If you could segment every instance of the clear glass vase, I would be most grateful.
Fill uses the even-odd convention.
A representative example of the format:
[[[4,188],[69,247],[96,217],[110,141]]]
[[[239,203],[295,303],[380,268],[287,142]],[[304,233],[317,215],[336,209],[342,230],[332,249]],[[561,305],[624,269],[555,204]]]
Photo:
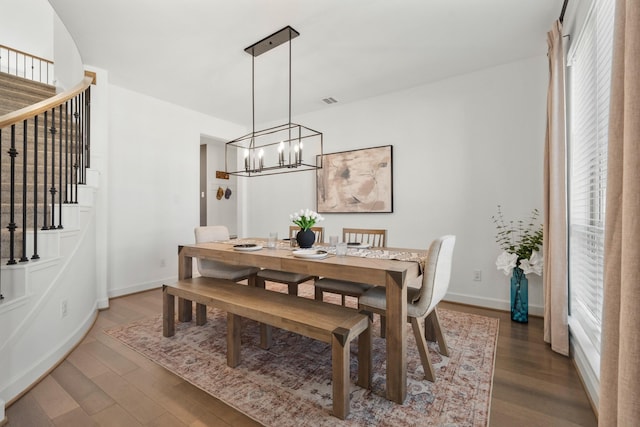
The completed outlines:
[[[528,280],[522,269],[515,267],[511,279],[511,319],[516,322],[523,323],[528,323]]]

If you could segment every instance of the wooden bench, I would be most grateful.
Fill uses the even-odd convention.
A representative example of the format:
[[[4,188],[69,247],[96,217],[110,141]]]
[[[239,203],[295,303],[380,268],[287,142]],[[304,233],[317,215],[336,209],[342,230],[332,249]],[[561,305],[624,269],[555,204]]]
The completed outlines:
[[[233,368],[240,363],[241,319],[243,317],[286,330],[331,344],[332,356],[333,415],[343,419],[348,415],[350,409],[349,396],[349,352],[350,342],[358,336],[358,379],[356,385],[369,389],[371,381],[371,329],[369,317],[350,308],[248,286],[221,279],[199,277],[181,280],[172,285],[163,285],[163,334],[166,338],[175,334],[175,309],[174,296],[179,297],[181,304],[196,302],[196,324],[201,325],[206,322],[206,306],[213,307],[227,312],[227,365]],[[270,333],[266,333],[266,345],[270,345]]]

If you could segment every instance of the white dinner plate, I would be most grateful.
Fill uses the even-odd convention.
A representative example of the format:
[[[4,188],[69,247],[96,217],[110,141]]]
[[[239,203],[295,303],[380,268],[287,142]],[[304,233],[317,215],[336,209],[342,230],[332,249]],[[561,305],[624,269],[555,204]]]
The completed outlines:
[[[350,248],[362,249],[366,249],[371,247],[371,245],[366,243],[352,242],[350,242],[346,245]]]
[[[255,251],[263,249],[262,245],[252,244],[238,244],[233,246],[234,250],[239,251]]]
[[[320,259],[324,258],[328,256],[328,252],[324,250],[314,249],[302,249],[300,250],[295,250],[292,252],[295,257],[311,259]]]

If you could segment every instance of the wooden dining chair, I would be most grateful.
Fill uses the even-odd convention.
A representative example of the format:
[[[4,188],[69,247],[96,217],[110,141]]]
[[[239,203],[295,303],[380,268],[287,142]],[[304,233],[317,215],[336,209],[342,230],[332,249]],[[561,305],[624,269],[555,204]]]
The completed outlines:
[[[259,268],[255,267],[236,265],[232,265],[217,261],[203,259],[197,258],[197,264],[198,270],[201,275],[207,277],[231,280],[237,282],[248,278],[250,284],[254,285]],[[229,234],[227,226],[201,226],[194,229],[196,243],[200,243],[229,240]]]
[[[347,228],[343,228],[343,241],[348,243],[353,242],[369,244],[373,247],[384,247],[386,244],[387,229],[367,229]]]
[[[407,291],[407,318],[411,324],[420,355],[426,379],[430,381],[435,381],[435,373],[431,363],[427,346],[427,340],[437,341],[440,353],[445,356],[450,355],[438,316],[437,306],[446,294],[450,280],[452,265],[452,258],[456,237],[452,235],[447,235],[434,240],[430,245],[423,275],[419,287],[408,286]],[[359,311],[369,314],[376,313],[381,316],[381,328],[385,328],[386,304],[386,289],[382,287],[373,287],[362,295],[359,299]],[[383,331],[380,336],[384,336]]]
[[[327,278],[321,278],[315,281],[315,299],[322,301],[324,292],[339,294],[341,295],[341,304],[346,305],[346,296],[359,297],[365,292],[374,286],[363,283],[352,282]],[[343,228],[343,241],[349,243],[364,243],[368,244],[372,247],[383,247],[386,242],[387,229],[367,229]]]
[[[265,269],[257,272],[256,286],[265,288],[265,281],[269,281],[286,284],[288,288],[288,294],[298,296],[298,288],[299,284],[316,279],[316,276],[311,276],[303,274],[287,272],[276,270]],[[316,234],[316,242],[323,243],[324,227],[311,227],[311,230]],[[296,235],[300,228],[296,226],[290,226],[290,239],[295,239]]]

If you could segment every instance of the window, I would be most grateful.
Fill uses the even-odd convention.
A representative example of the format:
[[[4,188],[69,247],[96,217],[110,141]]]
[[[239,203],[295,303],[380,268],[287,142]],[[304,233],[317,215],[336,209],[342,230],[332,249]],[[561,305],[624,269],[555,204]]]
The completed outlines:
[[[569,74],[568,78],[569,132],[569,263],[570,325],[573,336],[586,353],[594,373],[599,376],[599,364],[603,287],[605,203],[606,189],[609,104],[612,56],[614,0],[595,0],[581,32],[568,55]]]

